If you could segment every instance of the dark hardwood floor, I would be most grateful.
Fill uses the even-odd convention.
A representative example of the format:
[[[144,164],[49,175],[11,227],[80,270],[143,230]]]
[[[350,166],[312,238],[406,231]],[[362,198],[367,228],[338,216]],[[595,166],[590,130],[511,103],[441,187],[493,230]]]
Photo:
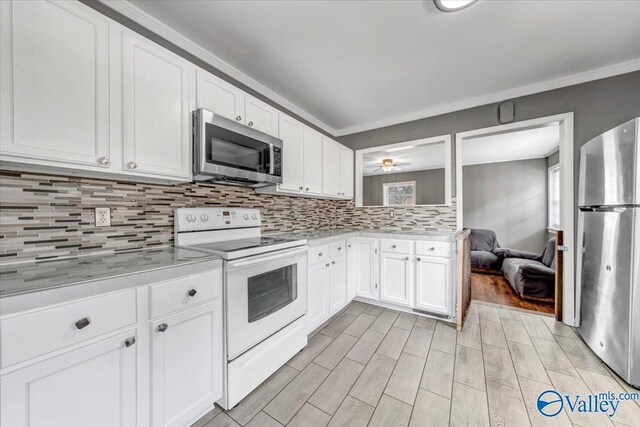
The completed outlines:
[[[554,304],[526,300],[520,297],[511,287],[505,278],[500,275],[496,275],[476,273],[472,273],[471,282],[471,299],[514,307],[546,313],[554,314]]]

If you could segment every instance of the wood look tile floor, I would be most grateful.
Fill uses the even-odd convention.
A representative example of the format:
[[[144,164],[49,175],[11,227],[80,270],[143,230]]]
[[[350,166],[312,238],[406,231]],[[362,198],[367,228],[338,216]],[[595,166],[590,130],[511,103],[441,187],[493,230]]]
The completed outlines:
[[[232,410],[224,411],[217,407],[194,425],[198,427],[247,426],[319,426],[471,426],[614,425],[640,426],[640,401],[622,401],[614,418],[592,414],[576,414],[564,411],[554,418],[545,418],[536,409],[536,397],[544,390],[555,389],[560,392],[585,394],[609,391],[634,391],[599,361],[572,329],[549,316],[473,300],[463,332],[456,332],[452,324],[414,315],[354,302],[327,322],[309,340],[308,345]]]
[[[498,275],[479,273],[472,273],[471,281],[472,285],[472,299],[502,305],[545,313],[554,313],[554,304],[524,299],[514,291],[504,276]]]

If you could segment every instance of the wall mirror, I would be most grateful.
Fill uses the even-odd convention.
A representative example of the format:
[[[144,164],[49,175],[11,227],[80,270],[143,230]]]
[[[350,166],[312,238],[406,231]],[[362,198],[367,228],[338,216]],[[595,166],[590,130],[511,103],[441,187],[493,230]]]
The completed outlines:
[[[442,136],[398,143],[355,151],[356,171],[356,207],[373,206],[395,208],[451,204],[451,136]]]

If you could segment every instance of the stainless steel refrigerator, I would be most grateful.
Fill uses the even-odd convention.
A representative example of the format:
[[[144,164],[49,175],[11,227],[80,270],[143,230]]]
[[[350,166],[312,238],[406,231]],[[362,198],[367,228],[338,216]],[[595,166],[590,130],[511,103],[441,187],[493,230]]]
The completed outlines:
[[[608,131],[585,144],[580,153],[578,239],[578,261],[577,268],[581,298],[579,334],[594,352],[623,379],[636,387],[640,386],[640,136],[640,118],[636,118]]]

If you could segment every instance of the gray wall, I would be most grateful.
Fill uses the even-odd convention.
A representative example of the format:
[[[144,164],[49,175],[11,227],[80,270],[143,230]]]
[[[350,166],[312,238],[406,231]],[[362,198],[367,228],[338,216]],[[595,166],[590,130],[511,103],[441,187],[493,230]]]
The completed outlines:
[[[429,170],[367,176],[363,177],[363,206],[383,206],[383,194],[382,189],[383,183],[409,181],[416,181],[416,204],[420,205],[441,204],[445,204],[445,176],[444,169],[434,169]]]
[[[504,247],[540,253],[549,238],[547,231],[547,158],[467,166],[463,167],[463,186],[464,198],[463,215],[464,227],[489,229],[495,231],[500,245]]]
[[[555,165],[559,163],[559,151],[557,151],[548,157],[547,158],[547,167],[550,167]]]
[[[515,106],[515,120],[520,121],[569,112],[574,112],[574,165],[575,197],[577,205],[577,189],[579,161],[579,148],[591,139],[612,128],[635,117],[640,117],[640,70],[630,73],[513,99]],[[497,116],[497,104],[494,103],[469,109],[341,137],[337,140],[353,149],[359,149],[446,134],[451,134],[498,125]],[[452,192],[455,193],[455,177],[453,175]]]

